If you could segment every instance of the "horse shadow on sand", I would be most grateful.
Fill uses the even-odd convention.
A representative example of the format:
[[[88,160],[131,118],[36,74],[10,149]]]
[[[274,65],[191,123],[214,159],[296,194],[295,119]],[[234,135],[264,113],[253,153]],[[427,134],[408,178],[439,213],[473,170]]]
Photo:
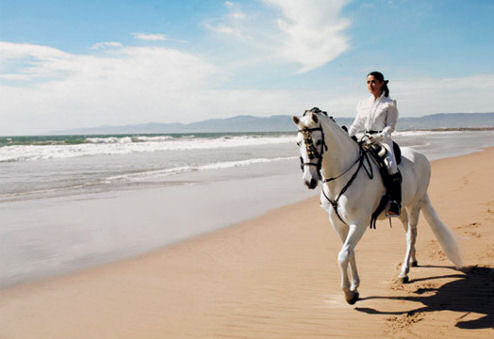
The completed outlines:
[[[370,314],[411,315],[420,312],[428,313],[426,312],[452,311],[465,313],[457,319],[455,326],[464,329],[477,329],[494,328],[494,268],[480,267],[475,266],[467,269],[462,273],[417,279],[409,281],[410,283],[444,278],[459,278],[456,280],[445,284],[437,288],[419,288],[413,292],[414,296],[371,296],[359,299],[361,300],[380,299],[400,300],[415,301],[423,304],[423,306],[408,311],[398,312],[389,312],[363,307],[356,307],[356,310],[362,312]],[[482,316],[478,319],[467,321],[461,320],[471,313],[481,314]],[[438,266],[420,266],[424,268]]]

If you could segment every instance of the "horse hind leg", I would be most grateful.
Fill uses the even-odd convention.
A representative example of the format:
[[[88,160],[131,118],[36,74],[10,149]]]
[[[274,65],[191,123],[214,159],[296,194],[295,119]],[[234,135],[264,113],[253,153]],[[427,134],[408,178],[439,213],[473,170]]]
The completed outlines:
[[[421,204],[418,203],[411,206],[412,207],[407,207],[405,213],[402,213],[401,220],[405,229],[406,233],[407,247],[405,257],[401,266],[401,271],[398,277],[401,283],[408,283],[409,279],[408,274],[410,270],[410,262],[412,266],[417,266],[417,260],[415,255],[416,253],[415,246],[417,235],[417,227]]]

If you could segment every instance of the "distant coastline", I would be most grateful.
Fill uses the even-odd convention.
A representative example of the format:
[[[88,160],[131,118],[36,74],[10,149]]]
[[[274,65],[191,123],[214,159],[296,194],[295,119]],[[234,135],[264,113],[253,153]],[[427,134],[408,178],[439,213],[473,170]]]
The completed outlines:
[[[450,128],[443,128],[425,129],[422,130],[426,131],[442,132],[455,131],[488,131],[493,130],[494,132],[494,126],[492,127],[470,127]]]
[[[267,117],[262,117],[247,115],[241,115],[222,119],[212,119],[191,123],[158,123],[152,122],[144,124],[119,126],[103,126],[92,128],[83,128],[49,132],[50,135],[59,135],[126,134],[135,134],[210,133],[283,132],[289,132],[294,131],[294,126],[290,115],[275,115]],[[477,130],[494,128],[494,113],[440,113],[416,117],[401,117],[398,122],[397,130],[466,130],[470,129]],[[354,119],[343,117],[334,117],[340,125],[350,125]]]

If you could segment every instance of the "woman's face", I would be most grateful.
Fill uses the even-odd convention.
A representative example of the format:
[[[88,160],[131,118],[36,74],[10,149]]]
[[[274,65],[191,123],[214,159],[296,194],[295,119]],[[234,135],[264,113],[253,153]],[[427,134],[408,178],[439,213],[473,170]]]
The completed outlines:
[[[382,88],[384,84],[384,81],[380,81],[373,76],[374,75],[369,75],[367,78],[367,87],[370,93],[376,98],[380,96],[382,91]]]

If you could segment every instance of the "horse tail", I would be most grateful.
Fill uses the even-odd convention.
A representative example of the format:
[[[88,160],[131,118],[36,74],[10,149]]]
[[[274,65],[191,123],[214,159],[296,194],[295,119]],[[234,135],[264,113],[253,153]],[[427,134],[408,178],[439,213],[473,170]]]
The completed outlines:
[[[444,223],[440,219],[432,205],[430,199],[426,193],[422,208],[424,216],[431,228],[434,234],[438,240],[441,246],[449,260],[458,268],[463,266],[462,260],[459,248],[455,239],[452,233]]]

